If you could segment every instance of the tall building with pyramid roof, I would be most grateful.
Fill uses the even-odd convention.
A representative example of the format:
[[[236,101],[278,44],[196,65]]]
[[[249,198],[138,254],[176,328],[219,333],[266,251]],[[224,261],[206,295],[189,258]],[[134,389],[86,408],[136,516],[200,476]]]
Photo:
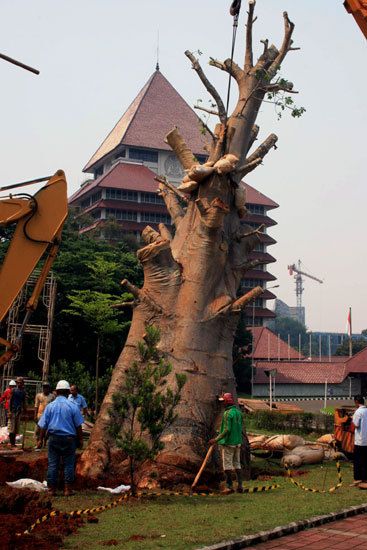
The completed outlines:
[[[124,232],[133,233],[138,236],[147,224],[156,227],[160,222],[171,225],[171,220],[163,200],[156,194],[157,184],[154,179],[157,174],[166,176],[172,184],[178,185],[184,174],[178,159],[164,140],[166,135],[176,125],[200,163],[206,160],[207,154],[208,137],[202,130],[201,121],[193,110],[157,68],[131,104],[86,164],[83,171],[91,174],[91,179],[83,183],[80,187],[69,199],[69,204],[79,209],[81,213],[90,215],[92,222],[80,231],[86,232],[98,228],[103,231],[104,224],[111,218],[117,221]],[[276,261],[267,251],[267,246],[277,242],[267,234],[267,228],[277,223],[267,215],[268,210],[277,208],[278,204],[244,182],[250,216],[246,218],[246,223],[256,228],[264,223],[265,228],[261,238],[262,242],[252,254],[252,259],[262,259],[266,264]],[[255,302],[255,307],[248,308],[246,312],[248,325],[261,325],[274,316],[273,312],[266,308],[266,300],[276,298],[268,289],[264,295]],[[265,266],[250,271],[242,282],[241,289],[246,291],[258,285],[266,287],[267,282],[276,279],[266,270]]]

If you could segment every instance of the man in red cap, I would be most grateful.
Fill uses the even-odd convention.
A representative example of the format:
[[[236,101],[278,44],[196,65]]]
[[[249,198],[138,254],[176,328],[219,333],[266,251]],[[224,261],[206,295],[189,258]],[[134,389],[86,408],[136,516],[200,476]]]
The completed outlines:
[[[218,399],[225,404],[225,410],[223,416],[219,435],[209,441],[210,445],[217,443],[221,446],[221,452],[223,464],[223,468],[226,476],[227,489],[222,492],[228,494],[233,492],[232,474],[232,470],[236,470],[238,485],[237,492],[243,493],[242,480],[242,471],[240,457],[240,453],[243,436],[243,416],[239,409],[235,406],[233,397],[231,393],[225,393]]]

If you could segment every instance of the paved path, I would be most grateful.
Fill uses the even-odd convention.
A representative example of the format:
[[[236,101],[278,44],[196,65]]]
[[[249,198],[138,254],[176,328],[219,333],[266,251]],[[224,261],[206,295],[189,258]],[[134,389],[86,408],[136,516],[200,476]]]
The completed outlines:
[[[265,543],[261,543],[254,546],[247,547],[247,549],[260,550],[284,550],[292,549],[315,550],[363,550],[367,550],[367,513],[359,515],[323,525],[319,527],[301,531],[295,534],[286,536],[271,540]]]

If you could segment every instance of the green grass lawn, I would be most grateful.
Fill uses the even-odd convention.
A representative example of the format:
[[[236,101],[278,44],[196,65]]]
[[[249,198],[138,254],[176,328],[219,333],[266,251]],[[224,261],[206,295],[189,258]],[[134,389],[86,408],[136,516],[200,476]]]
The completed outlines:
[[[340,510],[346,507],[367,502],[367,495],[362,491],[348,486],[352,479],[351,465],[343,463],[342,470],[344,483],[342,488],[331,494],[316,494],[304,492],[294,486],[286,479],[281,477],[275,478],[270,482],[249,482],[253,485],[277,482],[282,488],[267,493],[206,497],[160,497],[142,501],[128,502],[119,507],[99,514],[99,524],[86,524],[78,533],[67,538],[64,544],[67,549],[94,550],[103,548],[105,542],[115,538],[119,547],[130,550],[144,550],[162,548],[173,550],[190,549],[270,528],[312,516]],[[323,465],[301,467],[309,473],[297,479],[307,486],[328,488],[336,483],[336,471],[334,463]],[[63,497],[55,498],[54,507],[63,510],[69,510],[94,506],[108,502],[110,497],[90,491],[67,499]]]

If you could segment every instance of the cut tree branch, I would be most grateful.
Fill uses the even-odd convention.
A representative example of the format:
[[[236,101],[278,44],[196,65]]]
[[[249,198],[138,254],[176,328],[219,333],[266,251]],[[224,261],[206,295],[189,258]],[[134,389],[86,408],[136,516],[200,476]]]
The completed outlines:
[[[256,140],[260,129],[258,125],[254,124],[251,130],[251,136],[249,142],[248,149],[249,151]]]
[[[246,169],[246,166],[259,158],[263,159],[268,152],[269,152],[271,148],[273,148],[278,140],[278,137],[274,134],[270,134],[266,139],[246,160],[246,162],[242,169]],[[238,171],[241,169],[237,169]]]
[[[229,58],[222,62],[213,58],[210,58],[209,65],[220,69],[230,74],[238,83],[244,76],[244,72],[239,65]]]
[[[281,91],[285,91],[289,93],[295,93],[295,94],[299,93],[298,91],[294,90],[293,89],[294,84],[291,82],[286,81],[288,82],[282,83],[276,83],[266,86],[265,90],[270,93],[274,92],[275,93]]]
[[[121,280],[121,285],[138,300],[148,306],[152,310],[157,313],[162,313],[162,308],[145,293],[144,290],[140,289],[131,283],[127,279]]]
[[[210,320],[220,315],[223,315],[229,312],[232,313],[238,312],[251,302],[261,295],[264,291],[263,287],[258,286],[236,300],[225,306],[220,308],[215,314],[210,316]]]
[[[155,178],[159,183],[159,189],[158,193],[163,199],[166,205],[168,211],[176,228],[178,228],[179,225],[184,216],[185,212],[180,203],[181,195],[177,190],[173,191],[172,186],[163,178],[158,176]],[[185,196],[186,201],[188,200]]]
[[[219,113],[220,112],[209,109],[206,108],[198,105],[194,105],[194,108],[198,110],[201,110],[207,113],[212,114],[219,117]]]
[[[232,312],[237,312],[241,311],[244,307],[264,293],[264,289],[262,287],[258,286],[253,289],[235,301],[229,306],[229,310]]]
[[[197,73],[202,82],[207,90],[213,98],[218,107],[219,117],[222,123],[225,124],[227,119],[227,115],[225,107],[223,102],[219,94],[215,88],[210,82],[206,76],[199,62],[192,52],[186,49],[185,54],[189,59],[192,63],[192,67]]]
[[[252,32],[254,20],[253,16],[256,2],[252,1],[249,5],[248,15],[246,27],[246,45],[245,56],[244,69],[246,74],[253,66],[253,61],[252,40],[253,42],[252,36]]]
[[[111,308],[116,309],[121,309],[130,307],[134,307],[136,304],[136,302],[134,301],[131,301],[127,302],[122,302],[114,304],[111,305]]]
[[[274,77],[278,70],[281,64],[289,50],[292,44],[291,38],[295,27],[294,23],[290,21],[287,12],[283,12],[284,26],[284,36],[282,45],[277,56],[273,62],[270,66],[268,70],[268,75],[270,79]]]
[[[195,164],[195,158],[192,152],[181,135],[177,127],[175,127],[166,135],[165,141],[171,148],[175,153],[184,169],[190,169],[193,164]]]
[[[257,235],[261,234],[265,227],[265,224],[261,224],[260,226],[252,231],[247,232],[243,233],[237,234],[236,238],[239,239],[241,239],[255,235]]]
[[[255,169],[261,164],[262,164],[263,159],[262,157],[258,157],[251,161],[252,162],[247,162],[242,166],[236,170],[236,172],[240,173],[242,178],[249,173]]]

